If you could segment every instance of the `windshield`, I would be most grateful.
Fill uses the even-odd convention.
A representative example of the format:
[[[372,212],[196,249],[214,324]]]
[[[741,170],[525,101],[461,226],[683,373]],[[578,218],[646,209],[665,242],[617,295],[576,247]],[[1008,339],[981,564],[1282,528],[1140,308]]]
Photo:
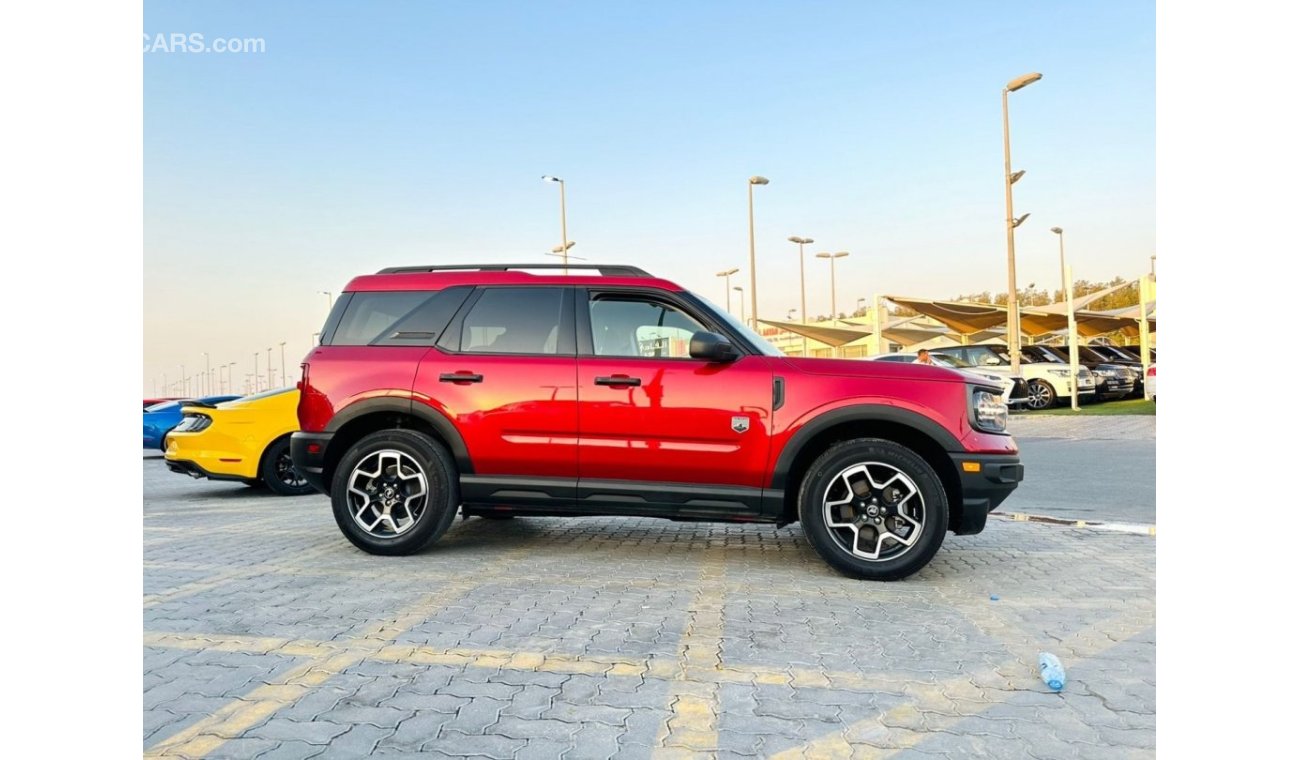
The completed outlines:
[[[935,363],[942,366],[953,368],[970,368],[975,366],[958,357],[946,354],[931,353],[931,356]]]
[[[691,292],[691,296],[708,307],[715,317],[723,321],[734,331],[741,334],[753,344],[763,355],[782,357],[784,353],[743,323],[733,315],[722,309],[697,293]]]
[[[1022,352],[1022,357],[1027,355],[1031,357],[1036,361],[1044,361],[1052,363],[1067,363],[1067,360],[1063,358],[1050,347],[1037,347],[1038,351],[1033,351],[1026,353]]]

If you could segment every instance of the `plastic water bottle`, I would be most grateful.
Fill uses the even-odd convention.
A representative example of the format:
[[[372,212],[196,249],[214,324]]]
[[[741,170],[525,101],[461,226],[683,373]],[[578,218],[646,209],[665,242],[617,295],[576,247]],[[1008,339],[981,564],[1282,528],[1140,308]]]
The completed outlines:
[[[1059,659],[1051,653],[1043,652],[1039,655],[1040,677],[1049,688],[1056,692],[1061,691],[1065,685],[1066,679],[1065,669]]]

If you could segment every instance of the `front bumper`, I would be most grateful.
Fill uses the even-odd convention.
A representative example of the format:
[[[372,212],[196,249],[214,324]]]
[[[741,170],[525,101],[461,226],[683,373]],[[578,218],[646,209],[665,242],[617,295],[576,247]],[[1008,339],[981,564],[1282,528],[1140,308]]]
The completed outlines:
[[[951,528],[959,535],[979,533],[983,530],[988,513],[994,510],[1005,500],[1024,478],[1024,468],[1017,454],[980,454],[952,453],[951,457],[959,477],[961,488],[961,511]]]
[[[298,431],[292,434],[290,440],[290,450],[294,468],[319,492],[329,495],[329,487],[324,474],[327,448],[333,436],[333,433],[311,433]]]

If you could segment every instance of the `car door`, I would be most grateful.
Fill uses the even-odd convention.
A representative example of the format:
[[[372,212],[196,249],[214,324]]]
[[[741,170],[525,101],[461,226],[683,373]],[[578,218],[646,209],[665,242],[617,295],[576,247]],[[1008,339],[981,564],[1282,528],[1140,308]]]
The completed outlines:
[[[690,336],[698,331],[720,332],[726,329],[688,302],[666,291],[591,289],[577,292],[579,435],[578,460],[580,500],[624,505],[633,512],[643,505],[675,505],[683,511],[742,511],[755,508],[763,483],[769,447],[774,374],[768,357],[747,354],[728,364],[689,358]]]
[[[474,472],[461,475],[462,497],[468,503],[514,504],[572,500],[577,477],[577,400],[573,288],[553,286],[478,287],[420,363],[415,382],[414,404],[427,404],[451,420],[464,442]]]

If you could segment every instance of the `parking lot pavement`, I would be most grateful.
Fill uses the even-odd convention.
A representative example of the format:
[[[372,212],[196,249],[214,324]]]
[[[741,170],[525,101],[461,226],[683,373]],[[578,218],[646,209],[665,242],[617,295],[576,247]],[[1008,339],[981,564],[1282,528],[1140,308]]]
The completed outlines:
[[[380,558],[359,553],[339,535],[324,497],[279,498],[241,485],[198,482],[168,472],[156,458],[144,462],[144,749],[151,756],[262,758],[440,755],[500,758],[707,757],[843,757],[981,755],[1000,757],[1143,757],[1155,755],[1155,538],[1024,522],[992,521],[980,536],[950,537],[931,565],[908,581],[886,584],[853,581],[832,573],[808,547],[798,526],[695,524],[646,519],[459,519],[440,542],[416,557]],[[1036,676],[1039,651],[1060,655],[1070,678],[1062,694],[1049,693]]]
[[[1020,448],[1026,479],[998,511],[1005,513],[1022,513],[1070,519],[1155,526],[1156,522],[1156,444],[1154,416],[1105,417],[1034,416],[1015,415],[1009,424]]]

